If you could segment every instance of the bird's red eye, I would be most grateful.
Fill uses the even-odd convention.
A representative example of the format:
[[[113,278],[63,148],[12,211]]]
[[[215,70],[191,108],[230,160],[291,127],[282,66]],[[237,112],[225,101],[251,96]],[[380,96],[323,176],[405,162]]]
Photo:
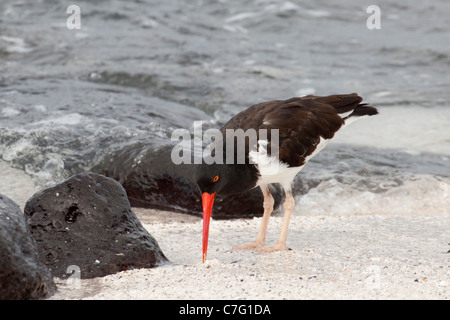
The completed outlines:
[[[212,181],[215,182],[217,182],[219,180],[219,176],[215,176]]]

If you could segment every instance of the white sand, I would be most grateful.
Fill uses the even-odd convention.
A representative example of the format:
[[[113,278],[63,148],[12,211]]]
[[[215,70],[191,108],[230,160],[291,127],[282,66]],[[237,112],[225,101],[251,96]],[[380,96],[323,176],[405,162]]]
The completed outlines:
[[[306,299],[450,299],[450,215],[377,215],[337,217],[327,216],[296,216],[292,218],[288,239],[289,251],[263,254],[253,251],[230,252],[229,248],[254,240],[261,219],[224,221],[214,219],[211,224],[208,260],[204,265],[201,261],[201,220],[195,217],[153,210],[133,209],[146,228],[158,241],[163,251],[172,263],[154,269],[138,269],[91,280],[71,279],[67,281],[57,280],[58,292],[50,299]],[[268,245],[276,241],[282,220],[281,216],[273,216],[269,224]]]

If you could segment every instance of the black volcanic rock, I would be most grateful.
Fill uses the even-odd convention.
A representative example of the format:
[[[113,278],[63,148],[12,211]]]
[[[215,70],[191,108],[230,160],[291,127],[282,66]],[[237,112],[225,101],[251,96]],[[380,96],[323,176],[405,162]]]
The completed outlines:
[[[201,216],[202,212],[201,195],[194,178],[195,164],[174,164],[171,160],[172,145],[154,148],[143,145],[131,145],[110,156],[91,170],[115,179],[121,183],[127,192],[131,205],[137,207],[152,208],[178,212]],[[263,196],[259,187],[245,192],[229,195],[216,195],[212,215],[213,219],[248,218],[263,215]],[[272,186],[271,191],[275,201],[276,209],[284,198],[284,193],[280,186]]]
[[[0,195],[0,300],[25,299],[39,299],[48,297],[55,292],[56,288],[52,278],[51,274],[47,268],[39,259],[37,246],[27,226],[23,213],[17,204],[7,197]]]
[[[167,260],[155,240],[143,227],[131,209],[125,190],[117,181],[94,173],[80,173],[59,184],[35,194],[25,205],[25,215],[31,231],[37,242],[39,253],[55,277],[66,278],[70,275],[67,271],[68,267],[74,265],[80,268],[80,276],[84,279],[103,276],[125,270],[136,268],[149,268],[154,267]]]

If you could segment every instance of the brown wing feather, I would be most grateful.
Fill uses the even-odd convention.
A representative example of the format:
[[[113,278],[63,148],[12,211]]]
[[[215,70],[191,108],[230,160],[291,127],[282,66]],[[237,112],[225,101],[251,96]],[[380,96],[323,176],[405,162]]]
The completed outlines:
[[[270,155],[272,140],[270,135],[271,129],[279,129],[279,159],[291,167],[302,166],[305,162],[305,158],[309,155],[313,153],[321,137],[325,139],[331,139],[344,123],[343,118],[337,114],[347,112],[353,110],[359,106],[362,98],[355,94],[349,94],[345,95],[334,95],[322,97],[314,96],[297,97],[286,100],[278,100],[257,104],[240,113],[230,120],[221,130],[224,135],[226,129],[242,129],[245,131],[251,128],[255,130],[264,129],[268,129],[268,151]]]

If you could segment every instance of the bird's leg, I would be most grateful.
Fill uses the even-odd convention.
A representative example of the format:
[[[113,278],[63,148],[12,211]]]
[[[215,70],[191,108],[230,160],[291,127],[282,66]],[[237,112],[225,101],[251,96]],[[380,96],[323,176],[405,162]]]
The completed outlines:
[[[262,219],[261,224],[258,235],[255,241],[251,243],[244,245],[235,247],[230,250],[249,250],[261,248],[265,245],[265,240],[269,219],[270,216],[273,210],[274,200],[269,190],[268,186],[261,187],[264,198],[263,206],[264,208],[264,213]]]
[[[291,215],[295,205],[295,202],[290,189],[285,192],[286,196],[285,201],[283,205],[284,209],[284,215],[281,233],[279,238],[276,244],[270,247],[265,248],[260,251],[263,252],[269,252],[283,250],[288,250],[286,243],[288,229]]]

